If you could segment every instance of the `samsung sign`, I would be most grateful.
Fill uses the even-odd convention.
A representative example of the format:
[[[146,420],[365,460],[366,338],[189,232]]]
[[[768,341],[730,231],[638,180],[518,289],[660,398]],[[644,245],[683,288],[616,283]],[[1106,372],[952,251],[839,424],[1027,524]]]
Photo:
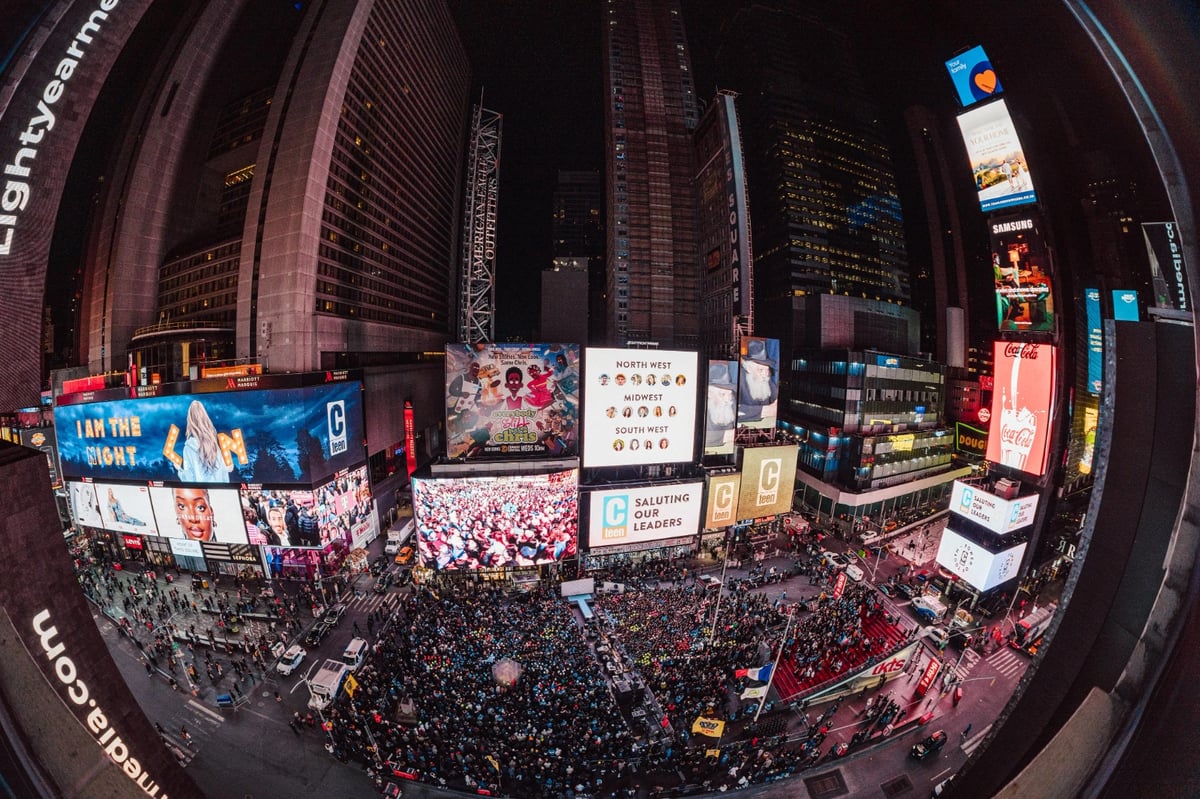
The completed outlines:
[[[1038,495],[1022,497],[1015,500],[1007,500],[992,494],[979,487],[969,485],[960,481],[954,481],[950,507],[952,512],[978,523],[995,533],[1004,534],[1017,530],[1033,523],[1039,499]]]

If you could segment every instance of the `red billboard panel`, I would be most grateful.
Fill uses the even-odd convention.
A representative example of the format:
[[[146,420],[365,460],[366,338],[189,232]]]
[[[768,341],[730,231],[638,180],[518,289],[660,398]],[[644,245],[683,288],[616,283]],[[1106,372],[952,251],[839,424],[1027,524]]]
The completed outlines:
[[[1053,345],[1018,342],[996,341],[994,346],[995,389],[993,395],[986,459],[1032,475],[1042,475],[1046,469],[1055,374],[1056,349]]]

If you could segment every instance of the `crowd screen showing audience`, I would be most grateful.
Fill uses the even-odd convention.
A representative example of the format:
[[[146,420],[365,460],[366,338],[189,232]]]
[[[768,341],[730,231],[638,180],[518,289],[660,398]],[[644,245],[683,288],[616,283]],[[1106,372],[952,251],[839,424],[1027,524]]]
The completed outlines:
[[[424,564],[430,568],[463,570],[529,566],[551,563],[575,557],[578,523],[578,490],[577,469],[547,475],[461,478],[457,479],[412,479],[413,505],[419,551]]]
[[[326,545],[332,540],[344,540],[350,543],[364,539],[370,526],[372,507],[370,488],[366,467],[362,466],[320,487],[315,492],[315,508],[322,545]]]

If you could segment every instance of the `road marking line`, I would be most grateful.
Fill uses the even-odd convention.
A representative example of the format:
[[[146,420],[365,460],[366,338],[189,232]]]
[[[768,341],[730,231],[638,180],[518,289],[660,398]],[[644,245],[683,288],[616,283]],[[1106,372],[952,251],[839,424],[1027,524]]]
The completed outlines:
[[[202,713],[219,722],[222,722],[226,719],[217,712],[211,710],[193,699],[189,699],[187,705],[197,711]]]

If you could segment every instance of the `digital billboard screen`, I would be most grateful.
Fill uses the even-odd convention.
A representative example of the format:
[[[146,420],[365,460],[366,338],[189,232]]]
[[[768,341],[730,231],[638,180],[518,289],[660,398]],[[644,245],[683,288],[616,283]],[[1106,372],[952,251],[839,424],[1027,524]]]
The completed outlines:
[[[1005,499],[978,487],[955,480],[953,484],[950,506],[951,511],[982,525],[992,532],[1004,534],[1023,528],[1033,523],[1040,497],[1035,494],[1012,500]]]
[[[1018,342],[998,341],[994,344],[995,387],[993,393],[986,459],[1034,476],[1045,473],[1054,388],[1056,351],[1053,345]]]
[[[791,510],[797,468],[798,448],[795,444],[785,446],[743,448],[740,490],[738,504],[738,515],[740,519],[750,519],[786,513]]]
[[[935,563],[946,568],[978,590],[987,591],[1017,576],[1027,544],[1022,543],[997,553],[991,552],[948,527],[943,531]]]
[[[738,362],[734,360],[715,360],[708,363],[707,396],[705,410],[705,434],[703,451],[705,455],[732,454],[735,450],[735,431],[737,420],[737,410]]]
[[[644,543],[695,535],[699,529],[703,483],[698,482],[595,491],[590,494],[588,537],[590,549],[618,545]]]
[[[1113,318],[1117,321],[1126,321],[1137,322],[1141,320],[1137,290],[1119,289],[1112,292],[1113,310]]]
[[[115,532],[145,534],[154,534],[156,529],[155,519],[148,488],[144,486],[98,483],[93,485],[97,493],[104,528]]]
[[[965,108],[1001,93],[1003,89],[995,70],[982,46],[975,46],[947,60],[945,64],[961,104]]]
[[[322,544],[326,544],[335,539],[344,540],[353,548],[366,540],[373,528],[374,514],[367,467],[364,465],[339,476],[314,491],[315,513],[317,517]]]
[[[1034,186],[1026,158],[1004,100],[999,100],[960,114],[958,122],[967,153],[982,210],[987,211],[1036,202]]]
[[[247,531],[251,538],[261,538],[266,545],[295,548],[318,548],[329,542],[322,539],[319,520],[314,509],[315,499],[313,491],[298,489],[267,489],[248,485],[241,492],[242,511]]]
[[[455,478],[413,478],[412,499],[418,548],[423,563],[430,568],[460,570],[498,569],[504,567],[526,567],[562,561],[575,555],[578,531],[578,469],[542,475],[479,476]]]
[[[66,484],[73,518],[77,524],[97,528],[103,528],[103,522],[96,494],[94,484],[67,480]]]
[[[739,343],[739,355],[738,426],[746,428],[774,428],[776,424],[778,395],[779,355],[779,340],[744,336]]]
[[[445,375],[446,389],[447,455],[454,459],[561,457],[578,454],[579,346],[572,344],[450,344],[446,345]]]
[[[955,440],[955,449],[960,452],[980,457],[985,457],[988,434],[988,430],[976,427],[963,422],[955,422],[955,429],[956,433]]]
[[[705,529],[715,530],[731,526],[739,520],[737,513],[740,481],[741,475],[736,474],[714,475],[708,477],[708,486],[704,525]]]
[[[586,401],[584,409],[584,467],[639,465],[686,462],[695,458],[698,358],[696,352],[587,348],[584,369]]]
[[[158,534],[170,538],[182,538],[203,542],[220,542],[232,544],[262,543],[249,541],[247,525],[236,488],[198,487],[156,487],[149,488],[150,499],[157,520]]]
[[[991,219],[990,233],[997,313],[997,327],[1002,330],[1037,331],[1054,331],[1054,306],[1050,275],[1050,260],[1038,215],[1026,213]]]
[[[1087,367],[1087,389],[1090,394],[1098,397],[1102,388],[1103,362],[1103,334],[1101,324],[1100,291],[1096,288],[1085,288],[1085,310],[1088,342]]]
[[[202,484],[315,484],[344,469],[361,464],[365,459],[361,383],[352,381],[295,388],[175,395],[58,406],[54,410],[61,466],[65,476],[109,480]]]

